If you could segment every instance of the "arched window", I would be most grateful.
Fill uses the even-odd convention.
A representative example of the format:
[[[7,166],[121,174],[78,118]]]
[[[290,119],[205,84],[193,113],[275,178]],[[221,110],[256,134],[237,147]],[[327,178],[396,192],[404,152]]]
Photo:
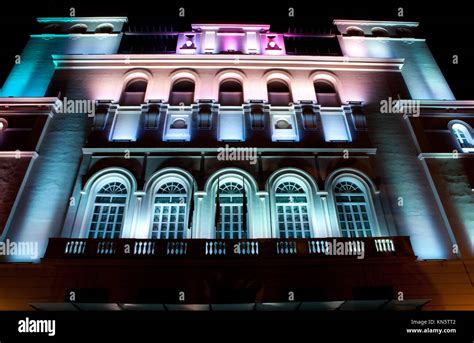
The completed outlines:
[[[451,131],[453,135],[456,139],[458,144],[463,152],[474,152],[474,141],[472,135],[468,126],[462,123],[458,122],[456,122],[449,127],[451,127]]]
[[[293,181],[283,181],[278,184],[275,194],[276,204],[276,216],[279,233],[280,238],[311,238],[311,231],[308,210],[308,197],[304,188],[300,184]]]
[[[114,32],[114,27],[112,24],[106,23],[107,24],[102,24],[98,26],[97,27],[95,31],[97,33],[105,33],[109,34]]]
[[[43,32],[46,33],[57,33],[61,31],[61,26],[57,24],[49,24],[43,28]]]
[[[373,235],[374,225],[371,216],[371,210],[367,191],[361,183],[351,178],[341,178],[336,184],[333,191],[340,230],[343,237],[372,237]]]
[[[349,27],[348,29],[347,27],[346,34],[349,36],[364,36],[365,34],[363,30],[357,27]]]
[[[174,83],[170,93],[169,104],[173,106],[183,105],[187,106],[191,105],[194,101],[195,85],[193,81],[189,80],[180,80]]]
[[[126,186],[120,182],[110,182],[101,188],[95,195],[92,216],[88,232],[88,238],[119,238],[122,229],[122,225],[124,220],[125,208],[127,202],[128,194]]]
[[[144,103],[145,95],[147,87],[148,82],[143,79],[136,79],[129,82],[126,86],[124,90],[120,101],[120,105],[125,106],[138,106]]]
[[[413,38],[414,36],[413,31],[411,29],[405,28],[397,28],[396,30],[396,34],[398,37],[405,38]]]
[[[219,102],[221,106],[239,106],[243,104],[243,91],[242,84],[235,80],[228,80],[221,83],[219,89]]]
[[[337,92],[334,86],[331,82],[324,80],[316,80],[314,83],[314,87],[318,104],[324,107],[337,107],[341,106],[341,102]]]
[[[151,238],[156,239],[183,239],[185,236],[185,232],[187,225],[187,192],[186,187],[181,183],[176,181],[172,181],[164,184],[159,187],[154,197],[152,226],[151,233]]]
[[[376,37],[389,37],[389,34],[387,30],[383,28],[379,27],[376,27],[371,30],[373,36]]]
[[[226,181],[219,184],[218,189],[218,193],[216,196],[216,206],[220,206],[220,216],[219,221],[216,225],[216,239],[243,239],[247,237],[247,228],[246,226],[247,220],[243,217],[247,215],[244,206],[244,190],[242,182],[232,181]]]
[[[289,106],[290,103],[292,103],[292,96],[289,87],[285,82],[278,80],[271,80],[267,85],[268,97],[268,101],[271,105],[276,106]]]
[[[76,24],[69,28],[68,32],[74,34],[81,34],[86,33],[88,29],[87,25],[83,24]]]

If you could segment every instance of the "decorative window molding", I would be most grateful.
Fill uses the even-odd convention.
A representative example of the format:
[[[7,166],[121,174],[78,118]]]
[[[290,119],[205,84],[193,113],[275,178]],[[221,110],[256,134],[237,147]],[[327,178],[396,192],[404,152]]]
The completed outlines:
[[[191,125],[192,111],[176,111],[174,112],[168,112],[165,125],[165,129],[163,133],[163,141],[190,141],[191,137]]]
[[[272,110],[271,113],[272,135],[272,141],[299,141],[299,137],[298,132],[297,123],[295,115],[293,111],[278,111]]]

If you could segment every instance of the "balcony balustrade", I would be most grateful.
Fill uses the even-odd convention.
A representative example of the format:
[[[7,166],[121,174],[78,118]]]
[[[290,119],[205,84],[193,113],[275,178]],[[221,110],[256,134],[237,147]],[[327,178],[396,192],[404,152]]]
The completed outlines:
[[[50,238],[48,247],[44,259],[76,259],[99,258],[103,259],[118,258],[150,259],[173,258],[276,258],[284,257],[291,258],[353,259],[359,259],[391,257],[405,257],[415,259],[409,237],[399,236],[397,237],[346,238],[341,237],[333,238],[295,239],[257,239],[237,240],[233,239],[225,240],[201,239],[168,240],[156,239],[87,239],[65,238]]]

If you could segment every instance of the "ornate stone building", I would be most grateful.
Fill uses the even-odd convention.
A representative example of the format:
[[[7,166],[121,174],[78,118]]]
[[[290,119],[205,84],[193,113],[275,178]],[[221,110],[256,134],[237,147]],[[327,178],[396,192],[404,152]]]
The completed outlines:
[[[269,25],[195,24],[186,33],[169,30],[131,30],[125,17],[92,18],[41,18],[22,55],[22,62],[14,67],[0,91],[0,221],[5,258],[0,267],[0,309],[192,309],[205,310],[234,309],[474,309],[474,291],[471,284],[474,219],[474,101],[457,101],[424,41],[417,33],[418,23],[334,20],[330,33],[274,33]],[[21,245],[38,249],[36,254],[24,254],[18,249]]]

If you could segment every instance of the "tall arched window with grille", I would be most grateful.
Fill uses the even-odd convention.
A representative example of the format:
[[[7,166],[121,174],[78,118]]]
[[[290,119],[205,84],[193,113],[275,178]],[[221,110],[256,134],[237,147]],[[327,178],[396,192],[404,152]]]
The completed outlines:
[[[126,205],[128,197],[128,191],[126,186],[120,182],[110,182],[103,186],[99,190],[95,195],[93,206],[93,211],[88,232],[88,238],[113,238],[111,239],[119,238],[121,233],[124,219]]]
[[[216,196],[216,206],[219,206],[219,211],[216,226],[216,239],[242,239],[247,238],[247,220],[243,217],[247,215],[244,206],[244,190],[242,182],[232,181],[227,181],[223,182],[219,182],[218,189],[218,193]]]
[[[287,180],[279,183],[276,189],[275,195],[276,203],[276,216],[279,233],[280,238],[311,238],[311,230],[308,209],[308,196],[304,187],[300,184],[294,181]]]
[[[374,222],[372,218],[369,194],[365,186],[356,180],[351,178],[344,178],[337,181],[333,189],[336,209],[341,235],[344,237],[370,237],[374,236]]]
[[[458,144],[462,151],[466,153],[470,153],[474,152],[474,139],[471,133],[471,131],[467,124],[460,122],[454,122],[449,125],[453,136],[454,136]]]
[[[158,239],[185,239],[187,223],[187,207],[188,201],[187,189],[182,183],[175,181],[171,181],[163,184],[159,187],[154,197],[152,226],[151,231],[151,238]]]

